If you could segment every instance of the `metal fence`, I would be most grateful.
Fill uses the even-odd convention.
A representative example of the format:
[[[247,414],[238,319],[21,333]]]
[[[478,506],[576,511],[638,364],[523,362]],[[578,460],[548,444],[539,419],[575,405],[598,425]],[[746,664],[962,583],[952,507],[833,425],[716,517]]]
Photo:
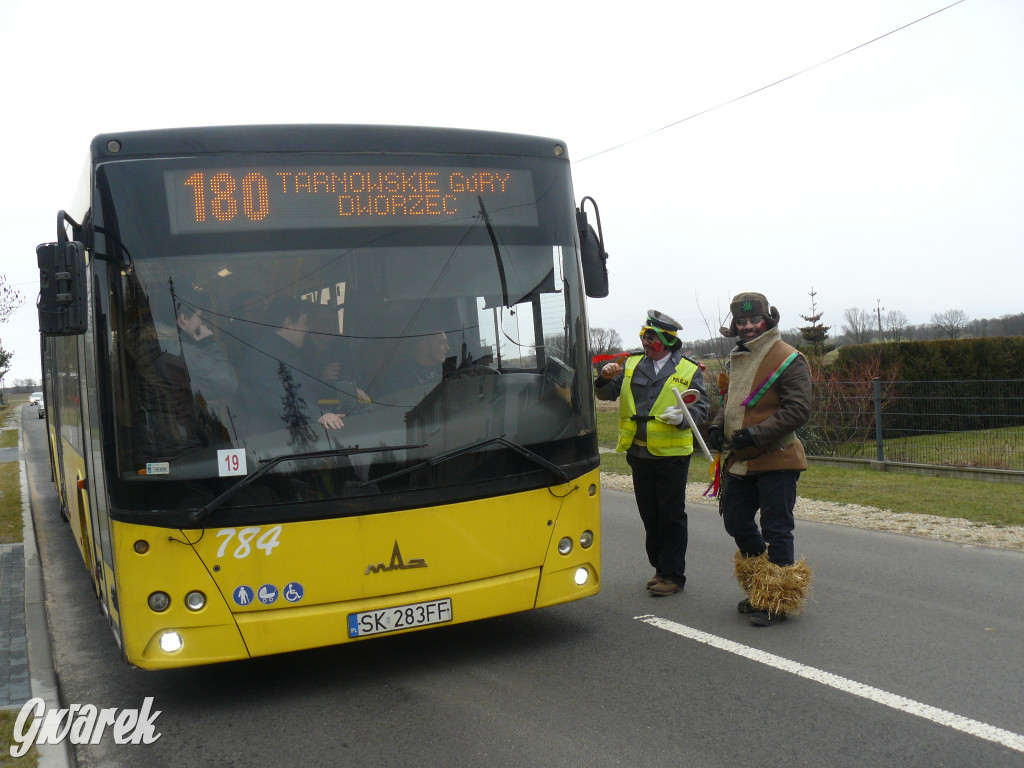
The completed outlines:
[[[874,460],[887,462],[1024,471],[1024,380],[952,381],[873,381],[815,383],[813,412],[809,423],[798,432],[809,456]]]

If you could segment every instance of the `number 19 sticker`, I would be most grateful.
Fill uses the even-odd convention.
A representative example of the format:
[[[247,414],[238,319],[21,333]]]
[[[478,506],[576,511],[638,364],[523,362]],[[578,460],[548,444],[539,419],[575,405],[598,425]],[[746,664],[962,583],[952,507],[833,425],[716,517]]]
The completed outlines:
[[[247,474],[246,457],[244,449],[231,449],[229,450],[218,450],[217,454],[219,467],[219,476],[235,476]]]

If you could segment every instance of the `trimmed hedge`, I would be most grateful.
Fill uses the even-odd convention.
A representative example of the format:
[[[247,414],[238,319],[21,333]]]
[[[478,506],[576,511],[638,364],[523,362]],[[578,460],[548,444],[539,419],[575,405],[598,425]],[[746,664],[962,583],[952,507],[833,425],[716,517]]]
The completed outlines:
[[[882,376],[889,374],[902,381],[1024,380],[1024,337],[982,337],[965,339],[855,345],[841,348],[832,369],[841,376],[845,371],[852,371],[870,361],[880,358]]]

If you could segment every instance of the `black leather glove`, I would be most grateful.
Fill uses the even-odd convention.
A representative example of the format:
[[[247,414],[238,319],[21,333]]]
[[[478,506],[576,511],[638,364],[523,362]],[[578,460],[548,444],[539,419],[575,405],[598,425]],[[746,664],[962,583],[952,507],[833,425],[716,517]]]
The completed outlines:
[[[744,428],[733,432],[731,440],[731,445],[733,450],[741,450],[750,446],[754,445],[754,440],[748,428]]]
[[[707,444],[709,448],[716,451],[720,451],[724,444],[724,432],[722,428],[718,427],[710,427],[708,431]]]

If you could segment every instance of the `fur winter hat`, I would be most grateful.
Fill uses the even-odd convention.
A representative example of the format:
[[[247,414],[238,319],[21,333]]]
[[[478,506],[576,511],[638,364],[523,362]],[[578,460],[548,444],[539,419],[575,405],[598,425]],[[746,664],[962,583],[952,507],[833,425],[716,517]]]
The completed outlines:
[[[731,317],[729,326],[720,328],[720,332],[723,336],[731,338],[737,337],[738,333],[735,322],[735,317],[748,317],[760,315],[766,324],[766,330],[776,327],[780,319],[778,309],[770,305],[766,297],[762,293],[748,292],[737,294],[732,300],[730,306]]]

